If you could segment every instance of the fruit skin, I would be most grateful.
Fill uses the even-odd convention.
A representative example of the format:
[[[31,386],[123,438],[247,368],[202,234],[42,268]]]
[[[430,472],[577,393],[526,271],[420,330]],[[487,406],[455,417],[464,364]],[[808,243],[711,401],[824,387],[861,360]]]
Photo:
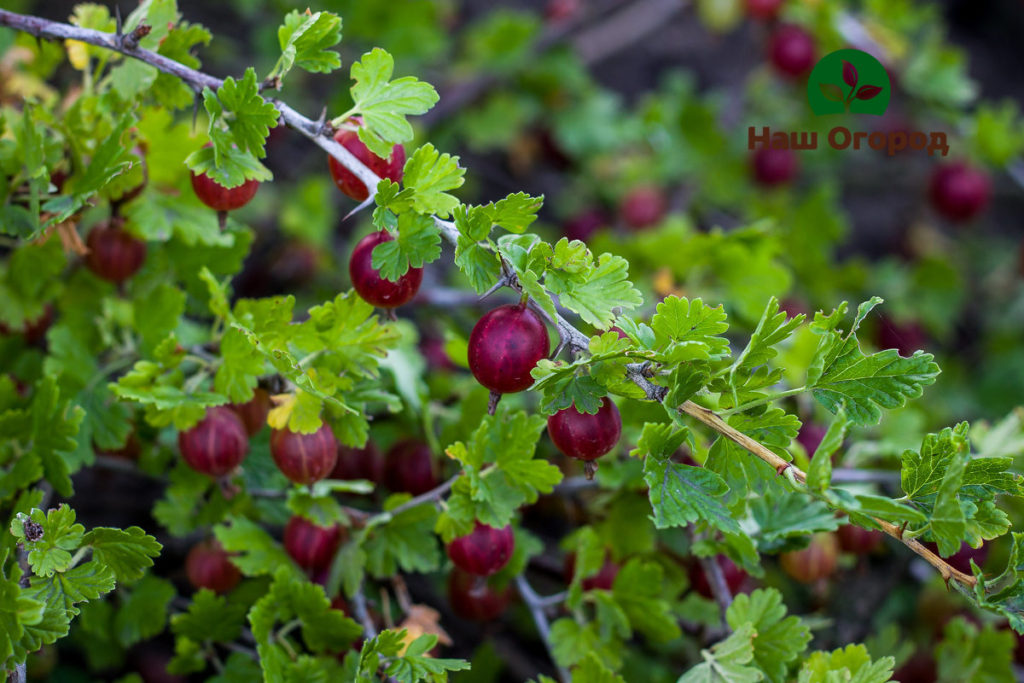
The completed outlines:
[[[92,229],[85,240],[89,251],[85,258],[86,265],[96,276],[118,285],[133,276],[144,264],[147,251],[146,243],[120,228],[109,224],[100,224]]]
[[[397,443],[387,452],[384,471],[384,482],[387,488],[393,492],[403,492],[418,495],[435,488],[438,484],[433,455],[427,444],[414,440],[408,439]]]
[[[285,549],[300,567],[312,571],[322,570],[329,567],[343,539],[343,531],[340,526],[322,527],[303,517],[295,515],[290,518],[284,530],[283,541]]]
[[[240,464],[248,452],[248,437],[241,419],[226,406],[217,406],[208,409],[204,419],[190,429],[179,433],[178,438],[179,449],[188,465],[197,471],[215,477],[225,475]]]
[[[249,436],[256,434],[267,424],[267,416],[271,407],[271,402],[269,394],[265,389],[258,387],[254,390],[253,398],[243,404],[233,404],[229,406],[241,420]]]
[[[746,0],[746,6],[748,15],[752,18],[760,20],[770,20],[775,19],[779,11],[785,0]]]
[[[506,586],[502,589],[497,589],[485,580],[456,568],[449,574],[448,585],[448,594],[451,607],[456,614],[464,619],[478,621],[490,621],[499,618],[507,607],[511,599],[511,586]]]
[[[660,222],[667,210],[667,201],[663,193],[656,187],[639,187],[630,191],[625,197],[620,208],[621,217],[628,227],[637,230],[647,228]]]
[[[307,485],[327,477],[335,467],[337,456],[337,441],[329,425],[325,421],[318,430],[308,435],[286,429],[272,430],[270,442],[271,454],[278,467],[285,476],[295,483]]]
[[[754,151],[751,157],[751,167],[755,181],[763,187],[773,187],[788,183],[796,177],[799,169],[798,156],[790,149],[775,149],[762,147]]]
[[[929,192],[930,200],[937,211],[952,221],[965,221],[975,217],[985,209],[989,201],[991,193],[991,184],[987,174],[980,170],[960,162],[938,165],[930,179]]]
[[[609,223],[603,212],[597,209],[589,209],[573,216],[563,223],[563,234],[570,240],[577,240],[586,241],[595,232],[602,227]]]
[[[215,538],[211,538],[197,544],[191,548],[186,558],[186,573],[190,582],[196,589],[207,588],[219,594],[225,593],[233,589],[241,579],[241,574],[238,568],[230,562],[229,555]]]
[[[394,239],[388,232],[382,230],[368,235],[359,241],[354,249],[349,262],[349,272],[353,285],[360,297],[372,305],[383,308],[394,308],[409,302],[417,293],[422,281],[423,269],[410,267],[395,283],[386,279],[372,265],[372,251],[377,245]]]
[[[901,356],[911,356],[916,350],[923,349],[928,344],[928,335],[922,326],[914,321],[899,323],[882,315],[877,329],[876,340],[877,346],[883,350],[895,348]]]
[[[894,672],[892,680],[904,683],[933,683],[938,680],[937,666],[935,660],[928,653],[917,653]]]
[[[621,569],[620,565],[613,561],[610,557],[606,556],[602,565],[596,573],[582,579],[581,586],[586,591],[598,589],[605,590],[611,590],[615,579]],[[571,553],[566,556],[563,573],[566,583],[570,583],[575,573],[576,553]]]
[[[778,28],[772,35],[769,48],[771,60],[776,69],[786,76],[795,78],[801,76],[807,72],[814,66],[816,49],[814,38],[800,27],[790,25],[786,25]]]
[[[344,147],[379,177],[389,179],[397,183],[401,181],[406,158],[406,153],[403,145],[397,144],[392,147],[391,154],[387,160],[373,154],[359,138],[357,132],[352,130],[342,129],[335,134],[334,140]],[[357,201],[364,201],[369,195],[366,185],[335,159],[329,156],[328,161],[330,173],[337,187],[345,194]],[[354,117],[351,121],[359,126],[363,123],[361,117]]]
[[[221,185],[205,174],[198,174],[191,172],[191,181],[193,189],[197,197],[207,206],[217,211],[229,211],[238,209],[246,205],[255,195],[259,186],[259,182],[253,179],[246,180],[243,184],[230,189]]]
[[[836,570],[838,550],[838,542],[835,535],[830,533],[820,533],[814,535],[809,546],[800,550],[780,554],[780,563],[784,571],[796,580],[802,583],[809,584],[829,576]]]
[[[547,357],[550,351],[550,344],[546,327],[539,315],[522,305],[510,304],[493,309],[482,317],[473,328],[468,343],[468,364],[474,376],[481,385],[497,393],[515,393],[529,388],[534,381],[530,373],[539,361]]]
[[[511,525],[498,529],[476,522],[474,529],[471,533],[453,540],[447,547],[448,555],[457,568],[474,575],[484,577],[492,575],[504,567],[511,557],[514,550],[514,535]]]
[[[557,412],[548,418],[547,426],[549,435],[556,446],[563,454],[576,459],[587,461],[595,460],[612,450],[618,442],[621,435],[621,419],[618,409],[608,397],[603,397],[597,413],[592,415],[578,412],[575,405]]]
[[[722,570],[725,581],[730,593],[735,594],[741,589],[748,577],[746,572],[725,555],[717,555],[714,559]],[[714,595],[710,584],[700,562],[696,561],[689,565],[688,575],[692,586],[699,594],[707,599],[714,599]]]
[[[851,524],[846,524],[839,527],[837,535],[840,548],[845,552],[860,555],[866,555],[874,553],[882,547],[882,532],[867,529]]]
[[[827,427],[818,423],[812,422],[805,422],[801,427],[796,439],[806,451],[809,456],[815,452],[827,433]]]
[[[366,445],[362,448],[356,448],[339,445],[336,464],[331,474],[330,479],[349,480],[364,479],[380,485],[384,480],[385,468],[384,461],[379,449],[373,442],[368,440]]]

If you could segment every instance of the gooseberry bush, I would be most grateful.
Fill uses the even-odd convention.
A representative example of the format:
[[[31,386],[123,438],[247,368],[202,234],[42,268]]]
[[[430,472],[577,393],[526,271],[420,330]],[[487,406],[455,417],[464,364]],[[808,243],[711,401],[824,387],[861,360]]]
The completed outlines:
[[[460,65],[479,69],[464,110],[452,110],[432,85],[408,73],[437,57],[447,18],[431,3],[386,3],[378,15],[351,5],[353,33],[381,45],[347,53],[339,13],[311,10],[282,12],[271,60],[223,78],[200,69],[218,39],[167,0],[145,0],[125,16],[100,4],[79,4],[67,22],[0,9],[0,518],[0,662],[9,679],[279,681],[684,681],[1011,681],[1015,632],[1024,633],[1024,536],[1011,530],[1022,517],[1020,374],[1019,252],[968,231],[993,201],[993,179],[1024,151],[1024,126],[1014,106],[978,102],[959,53],[944,42],[935,12],[907,3],[746,3],[697,3],[696,15],[712,33],[751,24],[765,57],[747,83],[743,127],[677,73],[630,111],[592,80],[581,57],[558,50],[527,56],[587,19],[582,3],[552,2],[545,29],[535,15],[501,11],[467,32]],[[747,125],[811,126],[793,107],[815,59],[883,20],[893,27],[871,46],[930,124],[958,124],[953,159],[936,159],[918,178],[932,227],[907,239],[904,259],[834,259],[847,228],[839,198],[843,165],[828,151],[746,150]],[[538,153],[571,172],[553,209],[531,189],[467,202],[474,174],[447,150],[458,145],[477,155],[503,148],[520,170]],[[930,399],[941,370],[929,346],[949,351],[968,322],[985,341],[970,358],[951,357],[952,378]],[[344,94],[316,119],[298,112],[310,83],[342,82]],[[309,178],[276,170],[313,156]],[[290,240],[265,242],[278,223]],[[344,221],[328,210],[343,194]],[[431,124],[431,142],[413,126]]]

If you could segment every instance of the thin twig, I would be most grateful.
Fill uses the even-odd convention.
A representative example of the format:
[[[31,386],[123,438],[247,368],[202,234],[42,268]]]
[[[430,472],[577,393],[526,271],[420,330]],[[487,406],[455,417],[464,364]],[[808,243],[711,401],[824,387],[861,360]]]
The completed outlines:
[[[699,556],[698,561],[710,587],[713,596],[720,609],[720,618],[723,628],[728,628],[726,620],[726,613],[733,600],[733,595],[728,585],[722,568],[715,556]],[[691,539],[697,541],[697,535],[693,532],[691,526]]]
[[[567,683],[570,679],[570,675],[567,669],[559,665],[555,657],[550,634],[550,624],[544,612],[545,606],[543,600],[531,587],[524,575],[520,575],[515,578],[519,594],[527,605],[530,611],[538,631],[562,682]]]

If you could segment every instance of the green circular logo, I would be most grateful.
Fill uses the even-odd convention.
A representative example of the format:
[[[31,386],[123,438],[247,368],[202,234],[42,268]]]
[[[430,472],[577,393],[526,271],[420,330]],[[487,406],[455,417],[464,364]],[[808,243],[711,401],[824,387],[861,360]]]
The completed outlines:
[[[839,114],[847,112],[863,114],[882,115],[888,106],[891,90],[888,74],[879,61],[868,53],[854,49],[841,49],[826,55],[815,66],[809,77],[807,88],[808,101],[812,110],[816,115]]]

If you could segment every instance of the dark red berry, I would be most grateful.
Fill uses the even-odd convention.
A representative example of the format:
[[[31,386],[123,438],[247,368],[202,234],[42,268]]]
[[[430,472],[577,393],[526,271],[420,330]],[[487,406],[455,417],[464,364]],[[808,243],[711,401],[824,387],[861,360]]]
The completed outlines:
[[[511,589],[508,585],[501,589],[494,587],[485,579],[454,568],[449,576],[448,585],[449,601],[454,612],[462,618],[477,621],[490,621],[499,618],[507,607],[511,599]]]
[[[602,212],[596,209],[591,209],[575,215],[568,219],[563,226],[563,232],[564,236],[571,240],[577,240],[586,241],[594,232],[608,224],[608,220]]]
[[[468,364],[478,382],[492,391],[500,393],[515,393],[529,388],[534,380],[530,373],[537,363],[549,354],[550,346],[547,329],[539,315],[522,305],[509,304],[494,309],[483,316],[472,329],[468,344]]]
[[[383,457],[376,445],[369,439],[363,448],[356,448],[339,445],[336,465],[330,476],[331,479],[346,480],[367,480],[379,485],[383,482],[385,469]]]
[[[580,460],[591,461],[601,457],[613,449],[618,442],[621,435],[621,417],[615,404],[608,398],[604,397],[596,414],[579,413],[575,406],[561,410],[548,418],[548,433],[557,448],[565,455]]]
[[[582,579],[582,588],[586,591],[598,589],[605,590],[611,590],[615,579],[621,567],[610,558],[606,556],[602,565],[596,573]],[[571,553],[566,556],[563,573],[566,583],[570,583],[575,573],[576,557],[575,553]]]
[[[291,517],[284,530],[283,541],[286,551],[300,567],[313,571],[322,570],[329,567],[343,539],[342,529],[338,524],[328,528],[320,526],[305,518],[297,515]]]
[[[879,325],[877,329],[877,345],[881,350],[896,348],[901,356],[910,356],[917,350],[923,349],[927,344],[928,340],[926,331],[919,323],[912,321],[899,323],[883,315],[879,321]]]
[[[809,584],[828,577],[835,571],[837,565],[838,543],[835,535],[830,533],[818,533],[813,536],[810,543],[805,549],[780,554],[780,563],[784,571],[799,582]]]
[[[827,432],[827,427],[818,423],[812,422],[807,422],[802,425],[796,438],[808,455],[812,455],[817,449]]]
[[[959,550],[954,554],[948,558],[944,558],[947,563],[954,568],[968,575],[973,575],[970,563],[972,559],[979,567],[983,567],[988,554],[988,547],[984,545],[976,549],[963,541]],[[933,542],[925,542],[924,545],[936,554],[942,556],[939,552],[937,544]]]
[[[816,49],[814,38],[800,27],[791,25],[786,25],[778,28],[772,36],[770,43],[770,54],[771,60],[776,69],[785,75],[791,77],[798,77],[806,73],[814,66]]]
[[[926,653],[921,652],[914,655],[893,673],[893,680],[902,683],[936,683],[938,676],[937,666],[933,657]]]
[[[97,276],[118,285],[131,277],[140,269],[145,261],[147,249],[146,243],[120,228],[107,224],[100,224],[93,228],[87,236],[86,242],[89,252],[85,258],[86,266]]]
[[[44,307],[43,311],[38,318],[24,320],[20,329],[14,329],[4,322],[0,321],[0,335],[8,335],[15,334],[20,332],[24,337],[26,343],[30,345],[35,345],[44,340],[47,332],[53,321],[54,314],[52,305],[48,303]]]
[[[619,209],[623,220],[628,227],[639,230],[653,226],[662,220],[668,208],[666,198],[660,189],[653,187],[639,187],[630,191],[625,197]]]
[[[748,15],[752,18],[762,20],[772,20],[777,16],[779,11],[785,0],[747,0],[746,4]]]
[[[796,153],[789,149],[760,148],[753,152],[750,160],[755,181],[764,187],[772,187],[790,182],[796,175],[798,171],[798,161]]]
[[[225,593],[233,589],[241,579],[241,574],[238,568],[229,560],[229,555],[216,539],[212,538],[201,542],[192,547],[186,558],[186,573],[191,584],[197,589],[206,588],[218,593]]]
[[[360,297],[374,306],[385,308],[393,308],[405,304],[415,296],[422,282],[423,268],[410,268],[395,282],[386,279],[372,265],[372,252],[377,245],[395,239],[386,231],[378,231],[365,236],[356,246],[350,258],[349,271],[353,285]]]
[[[860,555],[866,555],[874,553],[882,547],[882,532],[875,530],[871,530],[852,524],[844,524],[836,531],[840,547],[845,552]]]
[[[221,185],[205,174],[198,174],[191,172],[191,181],[193,189],[197,197],[207,206],[217,211],[231,211],[245,206],[255,195],[259,186],[259,182],[253,179],[247,180],[240,185],[229,189]]]
[[[337,441],[329,425],[325,421],[320,428],[313,433],[305,434],[286,429],[272,430],[270,444],[272,457],[280,470],[290,480],[298,484],[309,484],[327,477],[335,467],[337,456]]]
[[[269,393],[261,387],[256,387],[252,398],[244,404],[233,404],[229,406],[239,417],[243,423],[247,433],[251,436],[260,431],[267,423],[267,418],[271,405]]]
[[[384,474],[384,483],[391,492],[401,492],[418,495],[435,488],[438,484],[433,455],[429,447],[424,443],[413,440],[402,440],[394,445],[387,453]]]
[[[725,555],[716,555],[713,561],[717,562],[722,571],[725,582],[731,594],[736,594],[742,588],[748,577],[746,572]],[[688,573],[692,587],[699,594],[707,599],[714,599],[714,594],[709,581],[701,563],[695,560],[689,566]]]
[[[225,406],[217,406],[208,409],[204,418],[192,428],[179,433],[178,440],[179,448],[187,464],[196,471],[215,477],[221,476],[230,472],[241,463],[248,451],[248,438],[243,423],[235,413]]]
[[[929,192],[931,201],[936,210],[948,219],[955,221],[966,221],[980,214],[988,204],[991,192],[990,181],[986,173],[978,169],[959,162],[937,166],[930,180]]]
[[[582,9],[581,0],[549,0],[545,8],[545,16],[551,23],[558,23],[570,19]]]
[[[334,139],[351,153],[379,177],[389,179],[396,183],[401,181],[406,158],[404,146],[400,144],[394,145],[389,158],[384,159],[373,154],[359,138],[355,130],[342,129],[335,134]],[[365,184],[357,177],[331,156],[328,160],[330,173],[336,185],[343,193],[360,202],[368,198],[369,194]],[[361,118],[355,117],[351,121],[358,125],[362,124]]]
[[[490,576],[504,567],[511,557],[514,549],[514,535],[511,525],[498,529],[476,522],[472,532],[464,536],[454,539],[447,547],[448,555],[456,567],[476,576]]]

